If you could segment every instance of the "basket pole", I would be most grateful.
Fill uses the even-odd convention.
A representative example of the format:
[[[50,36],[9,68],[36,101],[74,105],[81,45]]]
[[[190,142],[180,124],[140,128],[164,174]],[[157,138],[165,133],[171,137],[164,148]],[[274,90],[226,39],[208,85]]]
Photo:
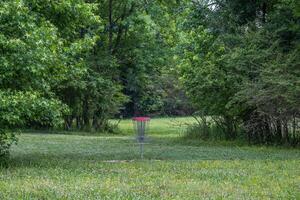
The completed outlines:
[[[141,159],[143,159],[143,150],[144,152],[143,147],[143,143],[140,143],[140,151]]]

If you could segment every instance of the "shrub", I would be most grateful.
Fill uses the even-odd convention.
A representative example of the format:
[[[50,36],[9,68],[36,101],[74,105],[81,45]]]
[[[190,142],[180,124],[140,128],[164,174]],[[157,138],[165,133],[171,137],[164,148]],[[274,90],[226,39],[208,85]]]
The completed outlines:
[[[14,142],[16,142],[16,137],[14,133],[7,131],[14,129],[24,127],[29,125],[34,124],[41,126],[50,127],[54,127],[60,125],[63,121],[62,119],[64,114],[68,112],[68,108],[63,104],[59,101],[55,99],[47,99],[43,97],[39,93],[33,92],[20,92],[2,91],[0,90],[0,153],[0,163],[5,163],[9,154],[9,149]]]
[[[8,158],[9,154],[9,150],[12,144],[17,141],[16,135],[12,133],[7,131],[8,130],[0,129],[0,166],[6,165],[7,163]]]

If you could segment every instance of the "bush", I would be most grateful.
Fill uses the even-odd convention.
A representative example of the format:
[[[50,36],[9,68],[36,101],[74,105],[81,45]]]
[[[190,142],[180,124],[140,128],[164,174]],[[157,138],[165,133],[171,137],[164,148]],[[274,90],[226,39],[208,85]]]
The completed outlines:
[[[11,130],[28,126],[34,124],[40,126],[48,127],[52,127],[59,126],[63,121],[62,119],[64,114],[68,112],[67,107],[59,101],[55,99],[47,99],[43,97],[38,93],[30,92],[20,92],[2,91],[0,90],[0,153],[0,163],[5,163],[8,157],[9,153],[9,149],[14,142],[16,142],[16,135],[6,130]]]
[[[0,166],[6,165],[7,163],[8,158],[9,154],[9,150],[12,144],[17,141],[15,134],[9,132],[3,129],[0,129]]]

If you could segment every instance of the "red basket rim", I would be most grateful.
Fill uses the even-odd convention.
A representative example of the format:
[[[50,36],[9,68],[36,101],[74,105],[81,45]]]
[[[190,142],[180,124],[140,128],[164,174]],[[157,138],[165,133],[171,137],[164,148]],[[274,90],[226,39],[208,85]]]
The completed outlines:
[[[132,120],[135,121],[150,121],[150,117],[133,117]]]

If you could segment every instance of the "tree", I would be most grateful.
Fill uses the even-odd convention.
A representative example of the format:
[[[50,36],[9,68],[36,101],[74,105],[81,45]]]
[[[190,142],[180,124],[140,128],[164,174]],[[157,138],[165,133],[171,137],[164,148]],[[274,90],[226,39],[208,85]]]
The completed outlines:
[[[42,14],[42,7],[38,5],[36,1],[26,1],[16,0],[14,1],[2,1],[0,4],[0,65],[0,101],[1,105],[0,112],[1,117],[0,122],[1,127],[0,134],[0,157],[1,163],[7,156],[9,147],[15,139],[14,134],[8,132],[12,129],[29,126],[33,127],[37,126],[52,127],[59,126],[62,118],[67,112],[67,108],[57,97],[54,92],[54,88],[61,84],[69,74],[73,74],[78,71],[83,71],[79,64],[69,65],[77,60],[81,59],[76,56],[92,42],[82,44],[83,42],[92,41],[88,38],[80,41],[68,40],[63,38],[55,25]]]
[[[263,143],[274,142],[287,142],[291,132],[294,142],[297,130],[296,125],[291,129],[289,124],[296,123],[299,113],[299,101],[297,90],[297,83],[299,59],[298,53],[299,49],[299,17],[296,13],[296,1],[256,1],[243,4],[238,1],[194,1],[183,25],[184,29],[184,39],[181,45],[183,61],[180,65],[183,83],[189,95],[197,107],[208,115],[221,117],[221,123],[228,139],[237,137],[237,127],[244,127],[250,141]]]
[[[118,79],[123,87],[122,93],[129,97],[129,101],[125,105],[121,115],[130,116],[140,114],[148,114],[159,111],[162,105],[162,96],[161,91],[156,90],[157,80],[160,78],[162,68],[168,63],[169,46],[165,41],[166,34],[160,23],[166,19],[166,13],[162,11],[165,7],[157,1],[147,1],[147,2],[131,0],[123,1],[102,0],[100,1],[92,1],[99,4],[98,12],[101,19],[103,19],[103,28],[99,33],[99,39],[96,52],[99,52],[114,61],[115,71],[116,76],[113,79]]]

